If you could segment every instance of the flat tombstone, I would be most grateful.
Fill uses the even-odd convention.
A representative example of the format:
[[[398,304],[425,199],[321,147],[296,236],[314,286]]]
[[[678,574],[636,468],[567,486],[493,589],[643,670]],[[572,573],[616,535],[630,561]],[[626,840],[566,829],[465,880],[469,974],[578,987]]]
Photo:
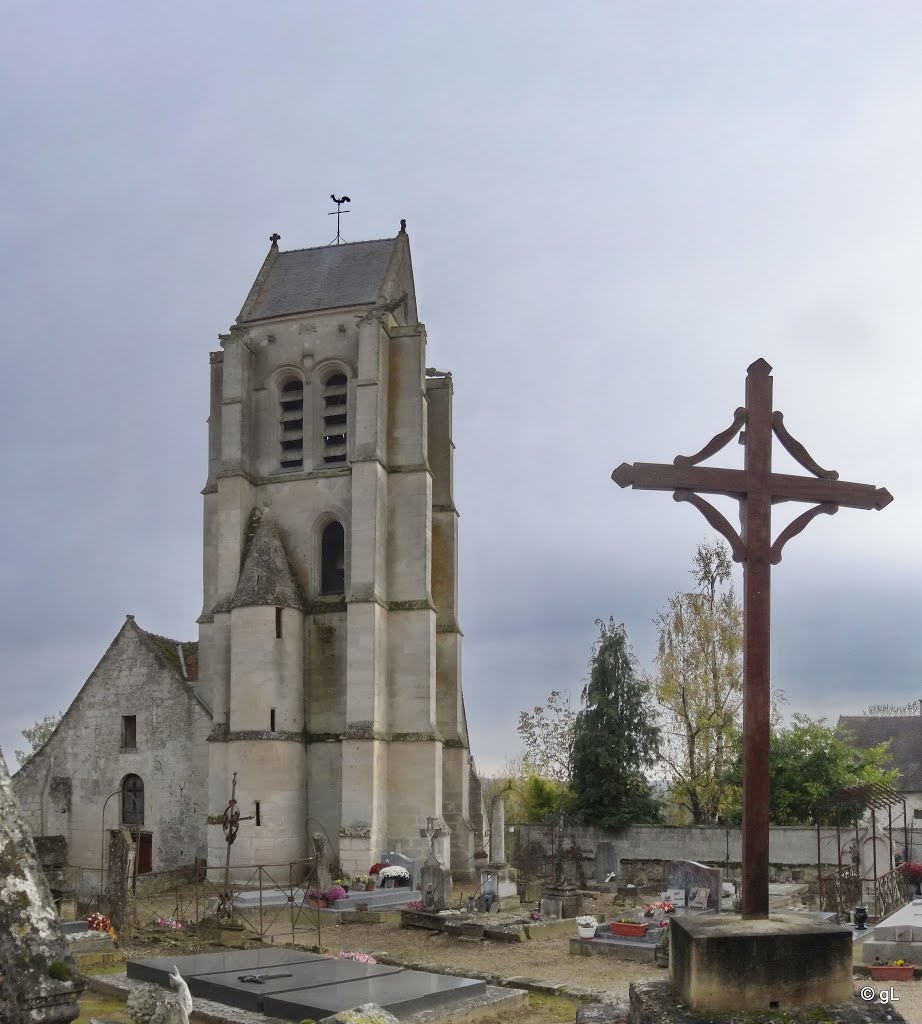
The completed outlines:
[[[720,897],[723,887],[723,873],[721,869],[688,860],[672,861],[667,864],[664,873],[666,889],[680,889],[687,891],[698,889],[709,889],[706,909],[720,910]]]
[[[270,972],[276,969],[290,970],[291,965],[302,964],[326,959],[316,954],[282,949],[263,948],[261,949],[227,951],[178,957],[161,958],[127,961],[126,972],[128,978],[168,986],[170,973],[175,965],[189,984],[192,979],[231,972]]]
[[[401,1019],[410,1014],[486,993],[486,985],[483,981],[411,971],[403,971],[399,973],[358,981],[287,992],[283,995],[267,996],[263,1002],[263,1012],[268,1016],[297,1021],[311,1018],[318,1019],[367,1003],[375,1003]]]
[[[596,849],[594,874],[597,881],[605,881],[610,874],[620,874],[620,866],[615,844],[608,841],[598,842]]]

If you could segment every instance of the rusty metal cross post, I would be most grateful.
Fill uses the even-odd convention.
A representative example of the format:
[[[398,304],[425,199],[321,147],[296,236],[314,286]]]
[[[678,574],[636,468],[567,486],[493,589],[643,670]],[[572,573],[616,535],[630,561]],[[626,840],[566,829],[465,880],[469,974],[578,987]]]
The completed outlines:
[[[733,422],[693,456],[677,456],[672,464],[622,463],[611,476],[622,488],[673,491],[674,500],[692,503],[729,542],[735,560],[744,566],[744,645],[742,901],[744,918],[768,917],[770,684],[770,565],[780,563],[783,546],[819,514],[835,514],[840,506],[881,510],[893,499],[885,488],[838,480],[838,472],[821,468],[784,426],[782,413],[772,411],[772,367],[762,358],[748,368],[745,406],[736,409]],[[787,501],[817,503],[792,521],[771,543],[771,505]],[[745,449],[744,469],[738,470],[698,465],[724,448],[737,434]],[[771,473],[773,436],[812,477]],[[741,534],[698,492],[727,495],[740,501]]]

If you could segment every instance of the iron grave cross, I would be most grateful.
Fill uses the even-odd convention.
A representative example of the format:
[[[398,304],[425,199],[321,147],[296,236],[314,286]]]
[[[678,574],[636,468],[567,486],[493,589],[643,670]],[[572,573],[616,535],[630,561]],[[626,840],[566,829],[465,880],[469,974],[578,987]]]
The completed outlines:
[[[821,468],[801,444],[786,431],[781,412],[772,412],[772,367],[762,358],[748,368],[745,406],[735,410],[733,422],[693,456],[677,456],[672,464],[622,463],[611,476],[622,488],[673,491],[674,500],[692,503],[729,542],[734,560],[744,565],[744,744],[742,870],[743,917],[761,918],[768,917],[770,681],[770,565],[780,563],[783,546],[820,514],[835,514],[840,506],[882,510],[893,498],[886,489],[838,480],[838,472]],[[787,501],[817,503],[792,521],[771,543],[771,505]],[[738,432],[745,451],[743,470],[698,466],[725,447]],[[773,433],[789,453],[812,477],[771,473]],[[739,500],[742,530],[739,534],[718,510],[698,493],[724,494]]]

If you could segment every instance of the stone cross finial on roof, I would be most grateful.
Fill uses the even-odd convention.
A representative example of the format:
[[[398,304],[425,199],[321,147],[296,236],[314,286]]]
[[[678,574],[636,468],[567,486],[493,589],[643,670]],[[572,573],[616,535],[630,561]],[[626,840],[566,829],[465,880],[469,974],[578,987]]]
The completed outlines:
[[[406,219],[400,219],[400,233],[406,233]]]
[[[270,240],[273,248],[278,248],[278,243],[281,237],[278,233],[274,233],[270,236]]]

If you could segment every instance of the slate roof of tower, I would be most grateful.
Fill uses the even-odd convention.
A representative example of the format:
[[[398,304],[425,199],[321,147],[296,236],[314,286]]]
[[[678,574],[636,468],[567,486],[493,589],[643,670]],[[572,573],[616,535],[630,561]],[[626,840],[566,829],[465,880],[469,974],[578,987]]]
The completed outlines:
[[[839,718],[836,728],[838,732],[846,731],[851,734],[857,747],[866,749],[890,740],[891,762],[886,767],[898,769],[901,778],[894,788],[901,792],[922,792],[922,714],[901,716],[843,716]]]
[[[215,610],[222,610],[243,607],[270,606],[306,609],[304,601],[281,539],[275,527],[269,519],[261,516],[245,552],[242,567],[234,595],[224,608],[220,604]]]
[[[398,238],[391,238],[288,251],[272,250],[241,311],[238,322],[245,323],[292,314],[375,303],[381,295],[387,273],[398,242]]]

